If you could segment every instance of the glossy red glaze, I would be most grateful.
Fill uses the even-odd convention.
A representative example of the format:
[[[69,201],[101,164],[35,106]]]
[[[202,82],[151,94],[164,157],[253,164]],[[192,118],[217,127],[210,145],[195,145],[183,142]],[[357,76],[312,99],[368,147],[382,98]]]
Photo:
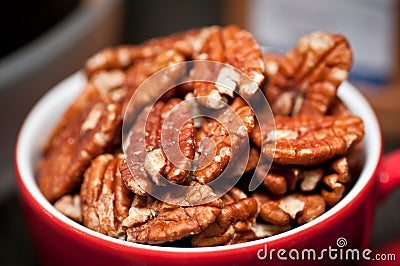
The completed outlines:
[[[397,187],[400,182],[400,150],[396,150],[384,156],[384,157],[380,165],[378,178],[379,186],[379,199],[382,200],[387,197],[394,188]]]

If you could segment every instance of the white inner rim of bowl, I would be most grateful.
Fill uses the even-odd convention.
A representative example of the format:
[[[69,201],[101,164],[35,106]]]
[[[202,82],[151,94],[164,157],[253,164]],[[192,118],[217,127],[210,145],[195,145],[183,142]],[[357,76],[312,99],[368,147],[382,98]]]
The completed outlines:
[[[41,149],[44,142],[52,129],[65,110],[83,88],[86,81],[84,74],[81,72],[77,72],[57,85],[40,100],[31,111],[26,119],[20,132],[16,149],[16,154],[17,166],[21,175],[22,181],[32,195],[35,200],[57,219],[66,224],[76,229],[98,238],[125,246],[129,246],[151,250],[170,252],[199,252],[216,251],[240,248],[251,246],[255,244],[267,243],[272,240],[280,239],[297,233],[313,226],[325,220],[329,217],[334,215],[345,206],[351,202],[362,189],[373,175],[380,157],[381,147],[381,135],[377,119],[373,111],[364,96],[352,85],[348,82],[344,82],[339,88],[338,95],[347,107],[348,106],[352,113],[359,116],[364,120],[365,130],[364,144],[365,160],[364,167],[359,178],[353,187],[345,197],[336,205],[328,211],[311,222],[277,235],[262,239],[244,243],[227,246],[207,247],[200,248],[184,247],[164,247],[138,244],[109,237],[91,230],[73,221],[62,214],[51,205],[45,198],[40,191],[35,180],[35,165],[40,157]]]

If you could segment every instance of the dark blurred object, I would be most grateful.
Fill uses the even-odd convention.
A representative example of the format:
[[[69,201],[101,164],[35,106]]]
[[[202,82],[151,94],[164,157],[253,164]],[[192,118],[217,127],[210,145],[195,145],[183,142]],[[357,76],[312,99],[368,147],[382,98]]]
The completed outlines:
[[[38,0],[34,1],[24,0],[14,0],[10,1],[2,1],[0,5],[0,31],[2,35],[2,42],[0,48],[0,58],[16,50],[41,34],[60,21],[75,8],[79,5],[79,0],[61,0],[57,1],[51,0]]]
[[[137,0],[133,1],[126,1],[126,17],[124,39],[125,43],[138,43],[148,39],[192,28],[217,24],[219,25],[224,24],[223,18],[220,14],[224,14],[221,0],[205,0],[201,1],[171,0],[167,1],[159,0],[146,1],[144,0]]]

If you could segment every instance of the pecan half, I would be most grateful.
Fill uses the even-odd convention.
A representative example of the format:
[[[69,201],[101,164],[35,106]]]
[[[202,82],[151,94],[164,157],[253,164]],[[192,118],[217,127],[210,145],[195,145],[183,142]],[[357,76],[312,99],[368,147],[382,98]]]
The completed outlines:
[[[118,167],[119,163],[123,160],[122,154],[114,156],[110,154],[104,154],[97,157],[92,161],[91,166],[85,172],[83,181],[80,192],[83,223],[85,226],[93,230],[109,236],[125,239],[125,230],[122,225],[123,220],[128,216],[133,194],[126,188],[122,182],[120,173]]]
[[[139,102],[135,102],[136,106],[142,100],[146,105],[150,104],[149,99],[156,99],[161,96],[165,89],[170,87],[180,79],[183,77],[185,69],[177,64],[184,62],[186,58],[176,50],[170,49],[161,52],[152,57],[146,58],[137,62],[127,69],[126,74],[127,77],[124,86],[127,92],[127,97],[125,98],[124,107],[128,105],[131,98],[142,83],[152,75],[162,70],[164,72],[158,74],[157,78],[151,83],[147,81],[145,89],[147,92],[143,93],[144,99],[134,99]]]
[[[199,158],[199,165],[198,170],[195,171],[195,178],[201,183],[205,184],[215,179],[222,173],[229,161],[236,153],[254,127],[254,115],[252,110],[241,98],[236,98],[232,104],[231,108],[227,108],[217,117],[217,121],[213,120],[206,120],[201,129],[197,132],[198,136],[197,135]],[[210,143],[201,141],[205,136],[215,144],[210,146]],[[212,156],[211,160],[209,159],[210,155]],[[205,162],[209,163],[204,166]]]
[[[174,241],[190,235],[197,234],[206,228],[210,224],[214,222],[216,218],[221,212],[222,202],[219,200],[203,205],[188,207],[181,207],[164,203],[148,196],[145,200],[143,196],[134,207],[135,208],[124,223],[127,228],[127,241],[142,243],[157,244]]]
[[[293,117],[285,117],[279,116],[275,117],[276,130],[268,133],[267,138],[262,150],[264,154],[268,157],[273,153],[274,162],[280,164],[315,165],[325,162],[334,156],[346,153],[353,144],[361,140],[364,134],[364,129],[362,120],[358,117],[354,116],[339,117],[325,116],[315,117],[302,115]]]
[[[258,206],[257,201],[251,198],[245,198],[234,202],[223,207],[221,213],[217,217],[216,221],[208,226],[205,230],[198,234],[192,237],[191,242],[193,246],[212,246],[224,244],[233,238],[235,233],[235,226],[238,227],[237,222],[244,222],[250,220],[254,222],[256,217],[258,213]]]
[[[137,194],[142,195],[146,194],[147,189],[151,189],[152,185],[149,178],[151,178],[156,185],[162,185],[163,181],[160,176],[165,176],[169,182],[183,184],[189,176],[190,162],[194,157],[195,142],[194,137],[194,123],[191,114],[190,106],[179,99],[173,98],[165,103],[163,102],[158,102],[151,108],[145,108],[139,116],[131,131],[129,144],[127,148],[127,159],[121,165],[122,178],[127,187]]]
[[[233,188],[223,195],[221,196],[221,200],[222,200],[224,204],[230,204],[241,199],[247,198],[247,195],[240,189],[236,187],[233,187]]]
[[[232,238],[227,244],[229,245],[246,242],[254,240],[272,236],[289,230],[293,227],[289,225],[285,226],[279,226],[267,223],[257,222],[255,222],[252,226],[250,230],[243,232],[235,232],[235,233]]]
[[[125,45],[112,48],[107,48],[99,52],[88,59],[85,64],[85,71],[88,77],[102,70],[116,69],[125,69],[131,66],[138,61],[156,56],[168,50],[175,50],[183,55],[188,59],[193,59],[208,36],[210,31],[214,27],[204,27],[204,28],[185,31],[167,36],[153,39],[136,46],[130,45]]]
[[[82,221],[82,216],[80,200],[80,195],[73,195],[67,194],[69,195],[65,195],[60,198],[54,203],[54,207],[63,214],[69,218],[79,223],[83,222]]]
[[[349,70],[352,64],[352,53],[349,45],[345,37],[341,35],[319,31],[304,36],[299,39],[295,48],[287,53],[285,57],[281,58],[275,55],[266,54],[266,73],[268,81],[264,90],[271,104],[273,112],[278,115],[287,115],[306,114],[313,115],[326,113],[335,98],[337,89],[341,83],[347,78]]]
[[[212,65],[208,66],[200,65],[195,66],[191,73],[195,79],[201,71],[202,80],[216,81],[216,84],[205,82],[196,82],[193,84],[194,88],[194,95],[199,98],[199,102],[208,107],[216,109],[222,108],[227,100],[226,96],[233,97],[233,93],[238,86],[239,92],[241,96],[246,97],[253,95],[264,80],[264,64],[259,46],[255,41],[249,32],[235,26],[228,26],[223,28],[214,28],[211,32],[195,59],[210,60],[228,64],[238,69],[248,76],[250,80],[243,80],[239,72],[232,68],[225,67],[221,65]]]
[[[260,206],[260,217],[266,221],[278,226],[288,226],[290,223],[295,222],[300,225],[308,222],[316,218],[325,212],[326,205],[324,200],[321,196],[316,194],[304,195],[297,193],[291,194],[274,199],[263,193],[256,192],[251,196],[259,202]]]
[[[97,93],[95,89],[87,88],[89,89],[80,96],[78,101],[71,106],[56,128],[51,140],[48,145],[45,154],[38,167],[38,184],[45,197],[52,203],[60,197],[73,191],[82,182],[82,175],[94,157],[104,152],[112,143],[119,130],[120,121],[119,117],[120,111],[120,106],[108,101],[99,101]],[[84,99],[87,100],[86,104],[82,104]],[[68,123],[64,125],[66,119],[69,119]]]
[[[125,150],[125,154],[126,158],[121,162],[119,168],[120,168],[121,176],[123,182],[128,189],[139,195],[146,195],[147,191],[151,191],[152,184],[149,180],[146,172],[143,166],[145,161],[146,155],[147,154],[145,142],[145,138],[143,134],[144,128],[146,124],[146,119],[150,111],[150,107],[146,107],[148,108],[144,108],[138,116],[135,123],[130,131],[129,144],[128,148]]]

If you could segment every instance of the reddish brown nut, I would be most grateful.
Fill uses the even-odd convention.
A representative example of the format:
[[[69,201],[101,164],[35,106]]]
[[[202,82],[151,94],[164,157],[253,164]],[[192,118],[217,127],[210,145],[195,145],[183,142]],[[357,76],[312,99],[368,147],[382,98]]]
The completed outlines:
[[[224,45],[225,51],[226,62],[244,72],[257,86],[253,86],[253,84],[247,84],[242,81],[240,85],[240,96],[245,97],[253,95],[258,88],[264,81],[264,75],[265,67],[261,52],[260,47],[249,32],[235,26],[228,26],[222,29],[221,34]]]
[[[234,87],[229,90],[221,86],[208,82],[200,82],[193,82],[193,88],[194,96],[198,97],[198,101],[205,106],[216,109],[223,107],[227,100],[224,95],[225,94],[231,97],[233,96]],[[195,57],[198,60],[209,60],[223,63],[225,59],[223,46],[219,28],[215,27],[210,32],[210,34]],[[191,75],[194,80],[205,80],[212,81],[217,80],[218,73],[220,70],[221,65],[211,65],[195,64],[195,65],[191,72]]]
[[[127,187],[138,195],[146,195],[145,191],[151,190],[152,184],[161,185],[165,181],[160,176],[165,176],[170,182],[181,184],[187,181],[189,174],[190,162],[194,157],[195,142],[194,137],[194,123],[191,117],[190,106],[179,99],[173,98],[166,102],[158,102],[151,108],[145,108],[139,116],[131,130],[130,141],[127,150],[127,161],[123,162],[121,166],[122,177]]]
[[[245,173],[253,170],[256,169],[257,166],[259,162],[260,158],[260,153],[259,149],[252,147],[251,146],[249,153],[248,161],[245,169],[244,172]]]
[[[125,152],[126,157],[125,160],[121,161],[119,168],[120,168],[121,176],[123,182],[128,189],[139,195],[145,195],[148,193],[145,191],[150,191],[152,187],[152,183],[149,180],[147,173],[144,168],[144,164],[146,156],[146,148],[145,139],[143,136],[142,132],[146,124],[146,118],[150,111],[150,107],[147,107],[139,114],[134,125],[130,130],[129,145]]]
[[[302,167],[291,165],[279,165],[273,164],[267,173],[268,167],[267,165],[260,165],[256,170],[256,174],[258,178],[263,179],[263,183],[262,184],[268,191],[277,196],[286,194],[289,191],[295,191],[297,188],[304,192],[310,192],[316,190],[318,184],[323,178],[325,173],[323,167]]]
[[[166,176],[169,181],[173,183],[181,184],[187,181],[189,175],[190,163],[194,159],[195,147],[195,134],[194,121],[191,117],[191,106],[185,102],[177,99],[172,99],[167,102],[166,108],[171,108],[171,111],[165,110],[162,115],[163,122],[162,126],[164,131],[162,147],[164,151],[168,156],[168,164],[169,170]]]
[[[127,227],[127,240],[131,242],[158,244],[178,240],[189,235],[197,234],[202,231],[215,221],[216,217],[221,213],[222,202],[220,200],[212,202],[208,204],[191,207],[182,207],[166,204],[148,197],[145,203],[138,204],[140,211],[137,210],[137,205],[134,213],[139,213],[139,216],[134,216],[137,218],[124,223]]]
[[[260,206],[260,217],[266,221],[278,226],[286,226],[290,224],[290,218],[289,214],[280,208],[279,205],[274,202],[267,202]]]
[[[256,123],[252,132],[251,137],[252,142],[254,143],[257,148],[261,148],[262,146],[262,142],[263,140],[260,127],[258,123]]]
[[[316,218],[325,212],[325,201],[321,196],[316,194],[304,195],[297,193],[291,194],[275,199],[271,198],[265,194],[258,193],[254,193],[252,197],[256,199],[260,204],[260,217],[266,221],[278,226],[288,226],[290,223],[295,222],[300,225],[308,222]]]
[[[217,118],[218,122],[214,120],[207,120],[203,125],[201,129],[197,132],[198,136],[196,138],[198,142],[199,162],[199,169],[195,171],[195,178],[201,183],[207,183],[213,180],[220,175],[225,168],[229,161],[251,132],[254,127],[254,115],[252,110],[244,101],[239,98],[236,98],[230,108],[226,108]],[[207,137],[214,142],[215,146],[209,144],[209,142],[202,142],[203,137]],[[212,156],[215,153],[210,162],[208,157]],[[204,166],[204,162],[209,163]]]
[[[347,116],[351,115],[350,111],[348,109],[341,100],[337,97],[336,97],[328,111],[328,115],[337,116]]]
[[[114,48],[107,48],[102,50],[91,57],[86,61],[85,65],[85,69],[87,76],[91,76],[95,73],[102,70],[107,70],[113,68],[125,68],[132,64],[138,56],[138,48],[134,46],[121,46]]]
[[[83,222],[82,221],[82,214],[81,209],[80,198],[79,194],[73,195],[68,194],[68,195],[63,196],[54,203],[54,207],[63,214],[69,218],[79,223]]]
[[[339,117],[325,116],[315,117],[303,115],[301,116],[289,117],[275,116],[276,131],[268,132],[267,138],[262,151],[269,158],[273,152],[274,162],[278,164],[315,165],[325,162],[334,156],[346,153],[353,144],[360,141],[364,134],[364,129],[362,120],[358,117],[354,116]]]
[[[254,240],[272,236],[289,230],[292,228],[290,225],[286,226],[278,226],[276,225],[259,222],[255,222],[251,228],[252,229],[244,232],[235,232],[232,238],[227,244],[229,245],[246,242]]]
[[[224,244],[234,237],[235,229],[234,225],[238,226],[238,222],[248,221],[252,221],[253,224],[258,213],[258,205],[256,200],[249,198],[245,198],[234,202],[223,207],[221,212],[218,216],[215,222],[209,225],[205,230],[198,234],[192,237],[191,242],[193,246],[212,246]]]
[[[125,69],[132,65],[138,61],[156,56],[168,50],[174,49],[189,59],[192,59],[198,52],[200,48],[209,34],[209,31],[214,27],[205,27],[205,28],[190,30],[150,40],[140,45],[135,46],[129,45],[120,46],[113,48],[107,48],[99,52],[88,59],[85,64],[85,70],[88,77],[90,77],[94,74],[102,70],[116,69]]]
[[[93,230],[109,236],[125,239],[125,230],[122,225],[123,220],[128,216],[133,195],[123,184],[121,180],[121,175],[118,168],[119,163],[123,158],[122,154],[114,156],[110,154],[104,154],[95,158],[92,162],[90,167],[86,170],[80,193],[83,222],[85,226]]]
[[[221,196],[221,199],[225,205],[230,204],[241,199],[247,198],[247,195],[240,189],[236,187],[234,187],[225,194]]]
[[[326,175],[323,179],[323,183],[327,186],[327,189],[322,189],[321,193],[327,204],[331,207],[338,203],[342,199],[345,192],[350,177],[349,172],[349,166],[347,160],[347,158],[343,156],[335,160],[331,163],[330,168],[334,173]]]
[[[112,145],[115,137],[119,131],[120,119],[120,106],[106,100],[102,101],[96,89],[94,89],[89,85],[75,103],[71,105],[70,109],[66,112],[65,117],[61,119],[60,123],[56,128],[49,143],[48,143],[44,157],[41,161],[38,168],[38,184],[45,197],[52,203],[60,197],[73,191],[82,182],[82,175],[92,159],[96,156],[104,152],[108,147]],[[88,101],[84,104],[84,99]]]
[[[287,189],[287,183],[284,175],[275,171],[267,171],[269,166],[267,165],[260,165],[256,170],[255,174],[259,179],[263,179],[262,185],[269,191],[273,194],[278,195],[282,195],[286,193]]]
[[[295,48],[287,53],[283,58],[275,55],[271,56],[267,53],[265,61],[268,81],[264,90],[271,104],[273,112],[278,115],[288,115],[305,114],[312,115],[325,114],[335,98],[337,89],[341,83],[347,78],[349,70],[352,64],[352,53],[349,45],[344,36],[325,32],[314,32],[300,38]]]
[[[314,194],[316,195],[309,195],[303,196],[303,200],[305,204],[304,209],[302,213],[297,219],[297,223],[300,225],[310,222],[324,213],[326,209],[326,205],[324,199],[319,195]]]

